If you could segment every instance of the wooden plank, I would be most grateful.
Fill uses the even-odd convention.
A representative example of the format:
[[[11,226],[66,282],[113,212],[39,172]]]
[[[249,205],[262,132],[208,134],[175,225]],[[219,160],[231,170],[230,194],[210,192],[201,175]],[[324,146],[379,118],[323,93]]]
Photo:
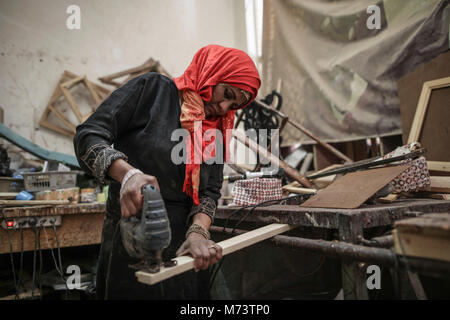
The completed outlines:
[[[450,213],[428,213],[415,218],[401,220],[394,223],[395,228],[400,231],[403,232],[419,234],[437,236],[443,237],[450,238]]]
[[[0,192],[0,199],[4,200],[13,199],[19,194],[15,192]]]
[[[241,235],[236,236],[218,243],[216,244],[222,247],[222,252],[224,256],[267,239],[279,234],[293,229],[294,227],[287,224],[278,224],[274,223],[254,230]],[[194,259],[189,256],[181,256],[173,259],[177,261],[177,265],[169,268],[162,267],[161,271],[154,274],[143,271],[136,272],[136,274],[138,281],[147,284],[152,285],[176,275],[192,269],[194,266]]]
[[[48,106],[49,110],[55,114],[55,116],[57,116],[72,132],[74,135],[76,132],[76,126],[69,121],[64,115],[63,113],[58,110],[53,105],[49,104]]]
[[[450,162],[431,161],[427,161],[427,165],[429,170],[432,171],[437,171],[450,172]]]
[[[57,205],[45,205],[22,207],[12,207],[3,209],[3,215],[7,218],[23,217],[55,215],[66,215],[87,214],[106,213],[106,207],[105,203],[77,203],[79,204]]]
[[[394,242],[394,249],[397,254],[422,258],[441,260],[450,262],[450,238],[444,238],[431,236],[427,235],[404,232],[400,232],[397,230],[393,230]]]
[[[74,99],[73,98],[69,90],[67,89],[66,89],[61,83],[60,88],[67,100],[69,104],[69,105],[79,121],[81,123],[83,118]]]
[[[67,89],[69,89],[75,85],[76,84],[85,80],[86,77],[84,76],[80,76],[75,78],[62,83],[60,85]]]
[[[283,191],[287,191],[292,193],[301,194],[306,194],[317,193],[317,191],[316,189],[302,188],[293,186],[289,186],[287,185],[282,187]]]
[[[321,189],[325,188],[326,187],[332,183],[336,178],[336,175],[332,175],[324,177],[323,177],[311,180],[314,185]]]
[[[84,82],[91,95],[94,100],[95,106],[92,110],[95,111],[98,106],[100,105],[101,101],[100,97],[99,97],[98,93],[95,89],[92,83],[87,79],[85,79]]]
[[[432,193],[428,194],[428,197],[433,199],[444,200],[450,200],[450,194],[444,193],[445,194],[439,193]]]
[[[422,215],[416,218],[401,220],[394,223],[395,228],[393,232],[394,240],[394,249],[396,253],[403,255],[424,258],[441,260],[450,262],[450,213],[432,213]]]
[[[431,183],[430,190],[432,192],[446,193],[450,193],[450,176],[430,176]]]
[[[49,122],[49,121],[42,120],[39,122],[40,126],[41,126],[46,128],[60,133],[66,135],[70,137],[73,137],[74,135],[75,134],[62,128]]]
[[[340,208],[347,209],[353,209],[357,208],[396,177],[410,167],[405,165],[403,166],[398,166],[386,167],[350,173],[338,179],[328,186],[300,205],[303,207]]]
[[[399,198],[399,194],[396,194],[392,193],[384,197],[378,198],[377,201],[383,203],[391,203],[395,201]]]
[[[143,64],[139,66],[121,71],[116,73],[99,78],[101,82],[108,82],[114,79],[119,78],[125,75],[142,72],[144,69],[148,69],[156,66],[157,62],[150,58]]]
[[[54,205],[69,204],[70,202],[71,201],[61,200],[0,200],[0,205],[15,205],[19,206],[22,205],[41,205],[54,204]]]

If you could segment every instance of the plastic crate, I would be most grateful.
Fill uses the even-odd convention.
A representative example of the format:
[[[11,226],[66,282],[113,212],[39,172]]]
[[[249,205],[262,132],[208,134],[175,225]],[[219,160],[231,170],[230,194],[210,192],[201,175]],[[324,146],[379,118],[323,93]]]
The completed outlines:
[[[56,189],[71,188],[76,187],[77,179],[77,175],[80,171],[48,171],[50,172],[27,173],[23,173],[22,175],[24,179],[24,187],[26,191],[33,192],[42,191],[40,190]]]

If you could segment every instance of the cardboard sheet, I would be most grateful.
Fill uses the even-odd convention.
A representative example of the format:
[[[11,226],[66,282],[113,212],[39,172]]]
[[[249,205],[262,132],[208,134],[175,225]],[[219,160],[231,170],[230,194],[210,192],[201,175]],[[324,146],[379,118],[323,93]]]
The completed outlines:
[[[355,172],[349,173],[335,181],[326,188],[320,191],[301,205],[302,207],[332,208],[353,209],[357,208],[367,200],[408,168],[408,165],[393,166]]]

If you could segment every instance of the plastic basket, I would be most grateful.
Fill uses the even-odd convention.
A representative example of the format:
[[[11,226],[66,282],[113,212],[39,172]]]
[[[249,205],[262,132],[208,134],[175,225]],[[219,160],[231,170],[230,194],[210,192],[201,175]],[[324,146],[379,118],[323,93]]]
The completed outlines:
[[[26,191],[33,192],[42,191],[40,190],[56,189],[71,188],[76,187],[77,179],[77,175],[80,171],[48,171],[50,172],[27,173],[23,173],[22,175],[24,179],[24,187]]]

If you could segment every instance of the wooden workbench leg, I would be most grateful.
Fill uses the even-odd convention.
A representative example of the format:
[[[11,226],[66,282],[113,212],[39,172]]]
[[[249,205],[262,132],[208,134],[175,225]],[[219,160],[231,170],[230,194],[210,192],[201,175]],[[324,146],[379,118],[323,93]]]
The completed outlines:
[[[359,267],[359,263],[355,261],[350,261],[342,260],[341,265],[342,284],[344,293],[344,299],[349,300],[368,300],[368,294],[366,280],[365,268]],[[363,236],[363,229],[361,219],[356,213],[352,215],[338,215],[339,225],[339,233],[340,241],[351,243],[358,243],[358,238]]]

